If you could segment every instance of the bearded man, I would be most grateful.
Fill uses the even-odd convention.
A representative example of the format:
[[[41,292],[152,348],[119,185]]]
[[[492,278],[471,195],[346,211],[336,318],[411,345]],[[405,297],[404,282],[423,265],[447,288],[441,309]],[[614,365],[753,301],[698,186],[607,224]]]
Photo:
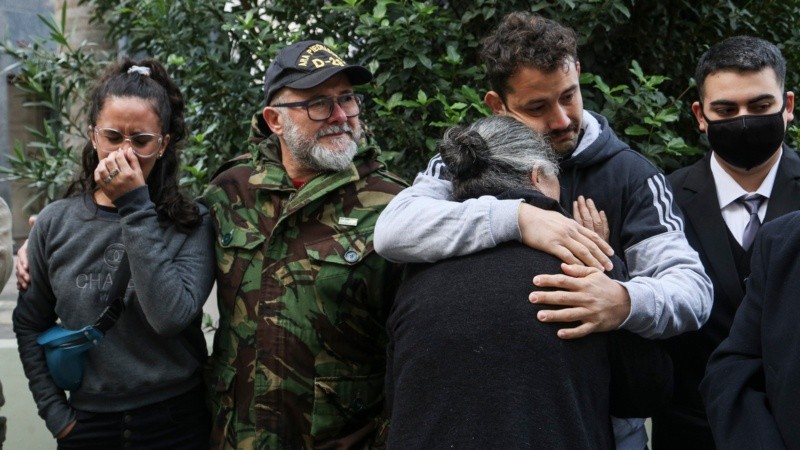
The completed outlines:
[[[405,183],[385,170],[374,149],[360,145],[363,130],[359,118],[363,99],[352,87],[370,82],[372,74],[362,66],[347,64],[320,41],[301,41],[282,49],[268,68],[264,82],[266,106],[254,119],[251,142],[257,143],[258,153],[233,160],[222,168],[203,197],[214,217],[216,232],[217,279],[220,320],[208,369],[213,418],[212,448],[370,448],[386,421],[382,418],[387,339],[384,325],[400,276],[400,268],[373,252],[373,227],[381,211]]]

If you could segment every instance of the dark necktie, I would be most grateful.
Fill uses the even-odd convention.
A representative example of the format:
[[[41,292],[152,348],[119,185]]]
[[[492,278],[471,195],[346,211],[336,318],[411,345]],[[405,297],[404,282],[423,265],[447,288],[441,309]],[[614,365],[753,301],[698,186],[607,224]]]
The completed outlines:
[[[758,215],[758,210],[765,197],[759,194],[746,194],[736,200],[736,201],[744,206],[750,215],[750,219],[745,228],[742,237],[742,246],[745,251],[749,249],[761,225],[761,222]]]

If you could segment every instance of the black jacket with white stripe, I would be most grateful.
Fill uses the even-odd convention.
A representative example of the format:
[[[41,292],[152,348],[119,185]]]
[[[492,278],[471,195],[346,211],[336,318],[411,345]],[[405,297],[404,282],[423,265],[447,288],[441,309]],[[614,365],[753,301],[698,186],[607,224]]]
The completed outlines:
[[[585,134],[596,135],[593,141],[578,146],[579,151],[560,162],[561,204],[568,211],[572,211],[572,203],[580,195],[593,200],[599,210],[604,210],[608,218],[610,232],[609,243],[624,260],[633,281],[641,281],[649,284],[647,291],[636,292],[640,286],[626,286],[632,299],[643,295],[651,298],[649,302],[633,302],[631,314],[622,327],[650,337],[665,337],[680,329],[694,329],[706,321],[711,308],[711,286],[697,255],[688,245],[683,230],[684,226],[682,214],[674,202],[672,190],[664,174],[641,154],[635,151],[617,137],[603,116],[585,110],[584,116]],[[696,303],[693,308],[689,302],[671,301],[672,317],[664,316],[653,321],[659,307],[647,315],[636,311],[637,307],[663,303],[687,294],[693,294]],[[599,126],[599,132],[588,133],[587,128]],[[651,329],[655,322],[661,322],[661,326]]]
[[[572,203],[580,195],[593,200],[599,209],[605,211],[610,225],[610,243],[616,252],[621,255],[629,248],[653,236],[683,229],[683,216],[673,201],[673,195],[664,175],[641,154],[633,150],[616,136],[603,116],[593,113],[589,113],[596,119],[601,133],[586,147],[579,145],[579,153],[560,162],[561,204],[568,211],[572,211]]]

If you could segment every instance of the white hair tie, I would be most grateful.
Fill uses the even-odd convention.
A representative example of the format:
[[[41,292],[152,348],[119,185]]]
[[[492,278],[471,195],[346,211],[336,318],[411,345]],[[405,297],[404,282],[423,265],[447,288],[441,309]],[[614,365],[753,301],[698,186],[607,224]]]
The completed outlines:
[[[150,76],[151,72],[150,68],[141,66],[133,65],[128,69],[127,73],[129,74],[133,73],[137,73],[144,76]]]

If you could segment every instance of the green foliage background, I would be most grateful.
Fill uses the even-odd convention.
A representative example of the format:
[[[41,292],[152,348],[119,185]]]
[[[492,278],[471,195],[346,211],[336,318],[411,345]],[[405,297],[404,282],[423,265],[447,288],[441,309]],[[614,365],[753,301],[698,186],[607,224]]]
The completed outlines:
[[[261,81],[267,64],[279,49],[297,39],[320,38],[349,60],[367,65],[376,75],[375,81],[363,90],[370,97],[362,117],[392,168],[409,179],[424,167],[445,127],[489,114],[481,99],[487,87],[477,55],[481,40],[506,12],[529,9],[573,27],[579,33],[584,105],[605,115],[622,138],[668,172],[697,158],[705,148],[688,107],[696,97],[692,77],[697,59],[709,45],[733,34],[752,34],[778,43],[788,61],[787,90],[797,90],[800,80],[800,38],[792,21],[800,16],[800,0],[727,1],[641,0],[552,0],[534,3],[516,0],[436,1],[348,0],[225,1],[189,0],[83,0],[95,9],[94,21],[107,27],[110,42],[118,42],[127,54],[152,56],[164,61],[182,89],[189,105],[187,121],[192,135],[184,151],[184,185],[199,194],[221,162],[248,150],[246,142],[250,117],[264,105]],[[46,18],[53,40],[62,44],[55,52],[41,43],[21,47],[9,42],[1,47],[20,61],[19,84],[39,99],[36,103],[52,111],[33,148],[17,148],[7,172],[36,186],[49,200],[57,196],[83,142],[84,118],[70,106],[80,102],[93,78],[117,54],[101,52],[87,53],[88,42],[76,48],[67,47],[62,18]],[[797,142],[800,132],[796,126],[790,128],[789,143]]]

